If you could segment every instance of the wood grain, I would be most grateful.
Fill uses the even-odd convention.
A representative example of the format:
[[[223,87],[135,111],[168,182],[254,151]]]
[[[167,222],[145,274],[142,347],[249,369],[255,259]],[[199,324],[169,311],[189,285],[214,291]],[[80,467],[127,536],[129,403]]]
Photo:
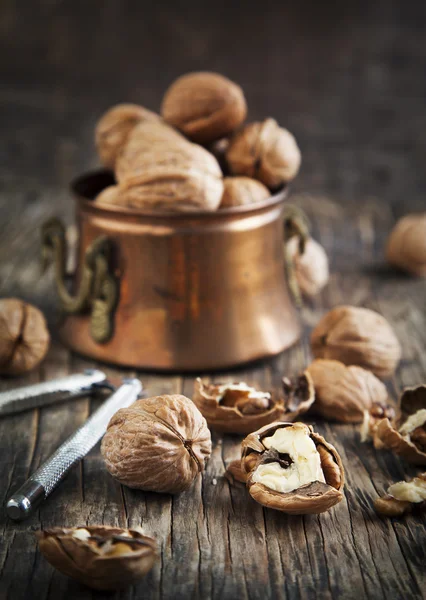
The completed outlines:
[[[158,10],[132,1],[63,2],[4,0],[0,7],[0,296],[19,296],[40,306],[47,315],[54,342],[45,363],[34,373],[15,380],[1,379],[0,390],[93,367],[93,361],[73,356],[56,340],[56,300],[51,273],[41,275],[39,261],[39,229],[46,218],[57,215],[71,225],[74,211],[66,189],[71,178],[97,164],[93,141],[94,124],[101,112],[115,102],[132,101],[157,111],[164,91],[175,77],[189,70],[213,69],[232,77],[246,90],[251,120],[271,115],[295,133],[303,152],[303,167],[293,187],[292,201],[303,208],[311,219],[313,235],[325,246],[331,262],[331,281],[319,298],[306,303],[300,315],[304,325],[301,341],[290,350],[266,363],[232,373],[216,374],[214,380],[244,380],[265,389],[278,388],[283,374],[297,374],[310,360],[309,333],[322,314],[339,302],[369,307],[382,313],[394,326],[404,351],[396,376],[387,384],[394,399],[403,387],[426,381],[426,284],[391,271],[383,262],[383,245],[397,216],[425,209],[426,179],[424,166],[426,23],[424,2],[277,3],[236,3],[164,2]],[[106,473],[98,447],[74,470],[35,515],[22,524],[11,523],[0,510],[0,599],[88,599],[101,597],[53,570],[37,550],[32,530],[57,525],[98,524],[140,525],[158,540],[161,556],[150,574],[138,586],[108,597],[167,599],[292,599],[333,598],[407,599],[424,597],[426,588],[425,515],[412,514],[400,521],[380,519],[372,510],[372,501],[391,481],[414,475],[416,471],[389,453],[360,444],[356,426],[316,422],[316,427],[341,453],[347,476],[344,501],[323,516],[292,517],[264,509],[248,498],[243,484],[230,485],[223,475],[228,463],[239,456],[239,437],[213,435],[213,453],[207,469],[190,490],[176,497],[140,492],[123,488]],[[98,405],[100,399],[82,399],[0,419],[0,499],[2,503]],[[192,394],[193,378],[137,373],[151,394],[168,393]],[[108,374],[116,377],[130,372],[106,366]]]

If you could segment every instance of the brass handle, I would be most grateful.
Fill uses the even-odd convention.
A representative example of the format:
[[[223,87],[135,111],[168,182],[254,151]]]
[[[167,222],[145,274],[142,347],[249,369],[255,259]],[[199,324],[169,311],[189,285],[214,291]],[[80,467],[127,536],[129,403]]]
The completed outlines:
[[[114,326],[114,313],[119,299],[119,283],[113,272],[112,262],[113,246],[113,241],[106,236],[99,237],[86,249],[79,288],[76,294],[72,295],[68,290],[65,281],[67,277],[66,270],[67,249],[66,247],[65,228],[58,219],[54,218],[43,224],[42,231],[42,253],[43,269],[53,262],[55,266],[55,278],[62,311],[68,314],[83,314],[90,311],[90,332],[93,339],[98,343],[105,343],[112,338]]]
[[[296,207],[289,207],[284,214],[284,250],[287,279],[290,291],[297,306],[300,307],[302,304],[302,297],[299,285],[297,281],[295,270],[294,259],[288,247],[288,242],[292,237],[297,237],[299,241],[299,250],[300,254],[304,253],[307,240],[310,236],[308,218],[302,210]]]

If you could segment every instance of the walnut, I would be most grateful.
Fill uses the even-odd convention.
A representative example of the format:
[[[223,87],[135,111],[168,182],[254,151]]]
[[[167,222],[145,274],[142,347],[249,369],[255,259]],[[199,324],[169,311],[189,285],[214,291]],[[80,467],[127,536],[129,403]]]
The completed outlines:
[[[293,179],[298,173],[301,161],[300,151],[293,135],[285,129],[278,126],[277,122],[271,118],[264,121],[248,124],[232,138],[226,156],[231,173],[235,175],[245,175],[259,180],[270,188],[276,188]]]
[[[230,433],[247,434],[265,425],[280,419],[292,421],[308,410],[314,401],[314,393],[312,381],[308,374],[304,373],[292,380],[283,378],[283,391],[279,398],[272,398],[270,393],[255,390],[244,382],[219,384],[205,384],[198,378],[195,383],[193,401],[205,417],[209,426],[218,431]]]
[[[385,407],[388,399],[388,395],[385,385],[369,371],[357,366],[347,366],[336,360],[318,359],[313,361],[307,370],[313,381],[315,392],[315,401],[313,408],[316,413],[327,419],[348,423],[358,423],[363,421],[365,411],[370,411],[374,405]]]
[[[334,359],[339,360],[347,365],[358,365],[373,372],[377,376],[383,378],[393,374],[401,356],[401,348],[393,330],[385,318],[379,314],[369,309],[350,306],[338,306],[327,313],[320,321],[314,329],[311,335],[311,346],[315,358]]]
[[[160,112],[166,121],[180,130],[192,141],[203,144],[207,144],[230,134],[243,123],[247,113],[246,102],[241,88],[232,81],[221,75],[209,72],[193,72],[180,77],[169,87],[165,94]]]
[[[19,375],[34,369],[44,358],[49,348],[50,338],[45,319],[41,311],[32,305],[16,298],[0,299],[0,374],[7,375]]]
[[[404,390],[399,403],[399,416],[391,422],[388,418],[384,418],[377,423],[375,434],[375,439],[379,440],[383,447],[391,450],[396,454],[403,457],[408,462],[418,465],[426,465],[426,384],[421,386]]]
[[[248,177],[226,177],[224,180],[224,190],[219,209],[227,208],[237,206],[248,205],[263,201],[270,197],[270,192],[262,183]]]
[[[364,411],[363,421],[360,430],[360,434],[361,442],[372,440],[376,449],[382,449],[383,444],[376,435],[377,427],[378,423],[383,419],[386,418],[392,421],[395,417],[395,410],[393,406],[389,404],[385,404],[381,402],[373,402],[370,408]]]
[[[325,441],[323,437],[313,431],[313,427],[298,423],[275,422],[262,428],[246,437],[242,444],[242,469],[248,474],[247,485],[250,495],[258,502],[264,506],[292,514],[318,514],[327,510],[343,499],[344,472],[341,460],[335,448]]]
[[[112,185],[105,188],[96,196],[95,201],[98,204],[106,205],[119,206],[120,204],[120,187],[116,185]]]
[[[152,121],[156,121],[160,119],[158,115],[136,104],[118,104],[107,111],[98,122],[95,131],[95,140],[99,155],[103,164],[107,167],[113,170],[119,153],[124,146],[133,128],[140,122],[145,120]]]
[[[421,277],[426,277],[426,212],[418,214],[409,214],[398,221],[390,235],[387,244],[386,252],[387,260],[393,265],[404,270],[413,275]]]
[[[143,122],[137,126],[129,137],[128,141],[117,160],[116,172],[119,188],[116,199],[119,206],[147,210],[180,212],[201,210],[212,211],[218,208],[223,192],[223,181],[221,169],[214,156],[200,146],[190,143],[170,127],[157,123]]]
[[[386,494],[382,497],[377,498],[374,503],[374,507],[376,511],[386,516],[395,517],[399,517],[416,507],[426,509],[426,472],[408,481],[400,481],[391,485],[388,489]]]
[[[92,588],[99,590],[113,590],[129,586],[147,574],[152,567],[157,557],[155,540],[142,534],[139,529],[124,529],[116,527],[102,526],[83,526],[70,528],[54,528],[36,532],[40,551],[52,566],[64,574]]]
[[[205,420],[192,401],[181,395],[165,395],[136,401],[130,408],[121,409],[112,417],[102,442],[101,450],[107,469],[119,482],[132,488],[158,492],[178,493],[189,488],[196,476],[204,470],[205,462],[211,454],[211,436]]]
[[[301,292],[308,297],[316,296],[325,286],[328,282],[329,278],[329,268],[327,255],[323,247],[311,237],[306,241],[303,254],[300,250],[300,241],[297,237],[293,237],[286,242],[286,247],[293,261],[295,277]]]

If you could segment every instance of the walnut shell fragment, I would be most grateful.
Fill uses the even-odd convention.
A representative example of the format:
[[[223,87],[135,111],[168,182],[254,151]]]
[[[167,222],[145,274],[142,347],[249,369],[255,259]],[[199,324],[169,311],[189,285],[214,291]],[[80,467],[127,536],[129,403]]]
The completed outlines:
[[[113,590],[127,587],[146,575],[152,567],[157,557],[157,546],[155,540],[142,534],[139,529],[125,529],[116,527],[100,526],[83,526],[70,528],[54,528],[36,532],[39,548],[41,552],[51,565],[64,574],[94,589],[101,590]]]
[[[398,221],[390,235],[387,244],[386,252],[387,260],[393,265],[415,276],[422,277],[426,277],[426,212],[424,213],[407,215]]]
[[[308,239],[305,244],[303,253],[300,252],[300,240],[295,236],[286,242],[286,247],[294,264],[294,271],[295,277],[301,292],[307,297],[312,297],[318,294],[327,285],[329,278],[329,266],[327,254],[322,246],[312,238]]]
[[[101,450],[108,472],[121,483],[130,487],[155,492],[179,493],[189,488],[197,475],[204,470],[205,464],[211,453],[211,436],[205,419],[191,400],[181,395],[164,395],[135,401],[129,408],[120,409],[111,419],[101,445]]]
[[[246,101],[242,90],[239,86],[227,78],[219,74],[210,72],[194,72],[182,76],[175,80],[165,93],[161,109],[161,113],[166,121],[180,130],[192,141],[203,144],[208,144],[230,134],[243,123],[247,113]]]
[[[338,360],[347,365],[357,365],[371,371],[380,378],[384,378],[393,374],[401,356],[401,348],[394,332],[387,320],[381,315],[369,309],[351,306],[343,305],[334,308],[323,317],[311,333],[311,346],[315,358],[332,359]]]
[[[231,484],[231,485],[235,485],[235,482],[243,483],[245,484],[247,480],[247,474],[241,467],[241,459],[239,460],[235,460],[230,463],[227,468],[225,472],[225,476]]]
[[[307,369],[312,378],[315,390],[315,402],[312,410],[326,419],[347,423],[359,423],[363,421],[365,411],[369,411],[376,405],[385,408],[388,400],[388,393],[384,384],[369,371],[357,366],[347,366],[341,362],[335,360],[315,359]]]
[[[426,509],[426,472],[420,474],[408,481],[400,481],[393,484],[389,487],[385,495],[376,499],[374,503],[374,507],[377,512],[386,516],[395,517],[399,517],[415,508]]]
[[[321,436],[313,431],[312,427],[299,422],[295,423],[276,422],[262,428],[246,437],[242,443],[242,469],[248,474],[247,485],[250,495],[258,502],[264,506],[292,514],[318,514],[324,512],[342,500],[343,496],[342,490],[344,485],[344,469],[339,455],[334,447]]]
[[[270,191],[262,183],[254,179],[240,176],[242,177],[224,177],[224,190],[220,205],[220,209],[253,204],[265,200],[270,197]]]
[[[383,447],[392,451],[396,454],[404,458],[407,462],[418,465],[426,465],[426,384],[421,386],[404,390],[400,400],[399,409],[399,416],[392,422],[387,418],[380,420],[376,428],[375,435],[375,439],[379,440]]]
[[[301,162],[301,154],[294,136],[287,130],[280,127],[274,119],[269,118],[262,122],[255,122],[247,125],[231,139],[226,155],[227,162],[232,175],[244,175],[258,180],[270,188],[277,188],[290,181],[297,175]]]
[[[283,391],[278,398],[273,398],[271,394],[259,391],[249,386],[245,382],[218,384],[205,384],[199,378],[195,381],[193,401],[205,417],[209,426],[218,431],[229,433],[246,434],[279,419],[285,419],[291,422],[308,410],[314,401],[314,393],[312,381],[309,375],[305,373],[291,380],[287,378],[283,378]]]
[[[160,121],[160,116],[149,110],[141,106],[134,104],[118,104],[107,111],[100,119],[97,124],[95,132],[95,140],[97,148],[101,161],[107,168],[114,169],[117,157],[126,143],[131,132],[138,123],[145,120],[152,121]]]
[[[0,375],[19,375],[34,369],[44,358],[48,350],[50,342],[50,337],[45,318],[39,309],[24,301],[14,298],[0,299]]]

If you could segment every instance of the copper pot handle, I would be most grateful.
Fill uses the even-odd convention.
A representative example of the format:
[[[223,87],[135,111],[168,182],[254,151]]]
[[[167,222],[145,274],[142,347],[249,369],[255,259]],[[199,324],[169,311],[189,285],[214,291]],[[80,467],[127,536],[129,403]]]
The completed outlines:
[[[44,271],[53,262],[55,267],[55,280],[62,311],[66,314],[79,314],[90,313],[90,332],[94,341],[101,344],[105,343],[111,339],[114,329],[114,313],[119,299],[119,283],[114,274],[112,263],[113,241],[106,236],[100,236],[86,249],[81,273],[80,284],[76,294],[72,295],[68,290],[66,283],[68,276],[66,272],[67,246],[66,248],[65,226],[57,219],[53,218],[46,221],[42,227],[42,267]]]
[[[302,304],[302,297],[299,285],[296,276],[295,269],[294,258],[289,249],[287,243],[292,237],[297,237],[299,242],[299,250],[300,254],[304,253],[307,241],[310,236],[308,219],[304,211],[296,207],[289,207],[284,214],[284,250],[286,270],[286,274],[289,288],[295,303],[299,308]]]

